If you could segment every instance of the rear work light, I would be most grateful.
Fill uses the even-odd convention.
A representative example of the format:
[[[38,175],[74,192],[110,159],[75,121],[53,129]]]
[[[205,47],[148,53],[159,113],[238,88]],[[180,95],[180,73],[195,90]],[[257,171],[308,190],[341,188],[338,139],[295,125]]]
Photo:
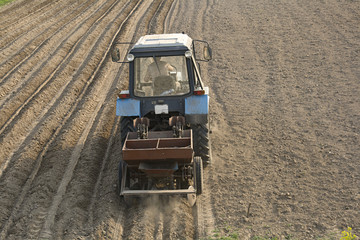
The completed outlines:
[[[201,89],[199,90],[194,90],[194,95],[205,95],[205,90]]]
[[[119,98],[121,99],[125,99],[130,98],[130,94],[129,91],[121,91],[118,95]]]

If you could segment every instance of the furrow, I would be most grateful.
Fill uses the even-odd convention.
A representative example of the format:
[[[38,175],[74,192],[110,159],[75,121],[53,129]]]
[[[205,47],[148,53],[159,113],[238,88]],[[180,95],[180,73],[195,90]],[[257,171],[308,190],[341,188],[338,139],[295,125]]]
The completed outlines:
[[[25,19],[28,23],[29,22],[28,18],[32,18],[35,14],[43,12],[46,7],[51,7],[51,3],[53,3],[54,2],[50,0],[36,4],[32,3],[37,1],[31,0],[25,0],[23,1],[18,1],[16,2],[12,5],[8,7],[6,6],[1,8],[5,8],[4,11],[1,11],[0,16],[1,21],[3,24],[1,29],[0,32],[5,32],[6,29],[11,28],[20,21],[24,21]],[[22,12],[27,12],[27,14],[24,14],[19,17],[17,13],[17,12],[24,13]]]
[[[36,145],[38,141],[47,143],[46,147],[50,144],[46,139],[53,136],[49,135],[41,136],[41,134],[48,133],[54,133],[58,132],[60,128],[64,125],[64,121],[60,126],[58,122],[59,120],[61,124],[61,120],[65,121],[76,109],[77,104],[83,97],[86,92],[86,90],[94,79],[92,76],[86,83],[85,87],[80,93],[79,98],[75,98],[76,101],[72,105],[63,104],[59,101],[54,101],[54,107],[63,106],[73,106],[67,113],[67,117],[63,118],[60,116],[62,110],[55,110],[54,108],[49,116],[43,116],[38,122],[37,126],[32,128],[31,135],[32,136],[28,136],[23,145],[22,152],[21,154],[17,154],[15,155],[17,162],[13,164],[14,168],[7,172],[5,179],[11,179],[14,174],[16,175],[16,171],[18,171],[17,166],[18,165],[22,166],[20,161],[27,160],[23,164],[31,166],[31,162],[29,158],[32,155],[37,155],[33,150],[37,148],[36,147],[32,150],[30,155],[26,155],[26,151],[32,149],[35,140]],[[5,185],[9,183],[8,181],[2,181],[0,184]],[[41,161],[43,157],[40,153],[40,160],[38,157],[38,162],[42,162]],[[28,169],[24,169],[24,174],[30,170]],[[23,156],[27,156],[27,159],[23,159],[22,155]],[[45,131],[40,129],[45,127]],[[97,37],[100,39],[99,37],[104,37],[101,35]],[[107,25],[111,26],[111,22]],[[14,201],[9,201],[6,203],[13,202]],[[11,197],[10,195],[5,198]],[[121,13],[117,14],[121,16]],[[49,130],[52,128],[54,130]],[[15,171],[13,174],[12,171]],[[36,175],[36,170],[35,173]]]
[[[177,14],[177,13],[179,10],[179,1],[172,1],[172,3],[168,13],[166,16],[164,23],[164,33],[171,33],[169,32],[172,27],[174,19]]]
[[[64,4],[62,5],[57,3],[51,4],[51,8],[47,9],[41,9],[40,15],[37,17],[40,19],[35,19],[35,16],[29,16],[33,19],[30,21],[24,17],[24,19],[20,18],[22,24],[20,23],[16,26],[12,26],[8,31],[4,30],[5,36],[1,37],[0,48],[4,55],[9,57],[8,54],[16,55],[13,53],[20,54],[15,50],[20,46],[25,44],[23,42],[19,43],[17,47],[14,43],[17,42],[21,42],[18,40],[23,40],[27,41],[30,39],[29,43],[35,40],[39,37],[45,32],[45,33],[51,29],[53,25],[57,25],[58,15],[67,15],[79,6],[85,3],[77,2],[71,2],[70,1],[68,5],[62,6],[67,3],[59,2]],[[4,61],[0,62],[0,66],[4,65]],[[79,5],[75,4],[78,3]],[[74,9],[71,11],[69,10]]]
[[[111,84],[110,85],[108,81],[102,81],[102,83],[98,83],[94,81],[96,78],[96,74],[98,74],[102,65],[103,61],[104,62],[110,47],[108,47],[108,48],[104,54],[102,59],[98,65],[97,64],[97,69],[94,70],[92,75],[88,81],[87,82],[87,86],[83,91],[83,93],[79,96],[80,98],[78,99],[86,99],[88,98],[84,98],[86,92],[92,89],[94,89],[93,88],[92,84],[95,84],[97,86],[96,88],[98,92],[92,93],[96,96],[103,96],[99,99],[101,100],[97,99],[92,100],[87,104],[90,104],[89,108],[90,107],[96,107],[95,110],[95,114],[94,111],[89,112],[84,110],[88,114],[92,114],[93,117],[90,117],[90,123],[87,124],[84,131],[80,131],[79,134],[82,132],[82,136],[83,136],[80,141],[85,141],[87,135],[88,135],[92,125],[94,121],[95,118],[96,120],[97,113],[101,107],[104,100]],[[102,35],[101,33],[98,37],[98,43],[94,43],[93,48],[95,49],[100,48],[99,42],[103,39],[105,34],[115,22],[121,20],[120,16],[124,14],[117,12],[119,11],[113,11],[114,13],[112,14],[118,14],[114,16],[110,19],[114,19],[111,21],[105,21],[109,27],[104,27],[105,30]],[[35,176],[36,176],[35,181],[38,176],[37,175],[41,174],[42,169],[42,165],[44,165],[43,158],[47,159],[47,155],[41,157],[38,162],[41,162],[38,164],[39,168],[36,171],[31,174]],[[72,158],[69,156],[72,159],[76,159],[76,157],[81,151],[82,146],[78,145],[76,145],[80,147],[78,147],[73,151]],[[73,115],[74,111],[80,106],[75,107],[76,105],[85,103],[81,103],[85,100],[81,100],[78,104],[73,104],[73,109],[69,111],[68,115],[69,117]],[[126,4],[128,5],[126,11],[129,12],[132,8],[134,4],[135,3],[130,3],[132,4]],[[73,116],[76,118],[72,121],[78,122],[78,117],[85,117],[84,116],[84,115],[79,112],[78,111],[79,116],[77,117]],[[34,182],[32,181],[29,182],[29,188],[32,184],[31,188],[36,188],[36,184],[31,182]],[[72,160],[73,165],[69,165],[68,169],[75,166],[77,165]],[[67,184],[65,180],[63,180],[61,186],[66,186]],[[48,213],[47,218],[47,223],[49,223],[51,217],[49,218],[50,215]],[[21,203],[24,199],[28,199],[28,197],[26,197],[21,200],[17,201]],[[53,143],[48,143],[47,147],[48,146],[53,145]],[[60,192],[64,190],[64,188],[60,187]],[[54,204],[52,205],[52,209],[56,208]],[[46,228],[42,233],[43,234],[47,233],[46,232]],[[92,86],[92,87],[87,90],[85,89],[90,86]],[[59,193],[57,199],[61,199]],[[69,170],[66,173],[71,175],[71,174]],[[90,52],[94,52],[90,47]],[[63,124],[61,128],[66,127]],[[37,211],[34,211],[35,216],[36,215]],[[90,60],[90,57],[86,58],[86,59]],[[102,84],[104,84],[108,87],[103,87],[105,86]],[[66,154],[64,154],[65,159],[66,158]],[[17,214],[15,214],[11,216],[15,216]],[[62,134],[67,134],[66,132]],[[89,98],[87,101],[90,100]],[[69,120],[64,119],[67,121]],[[109,46],[112,44],[108,45]],[[25,193],[26,195],[26,190]],[[21,205],[20,203],[19,206]],[[14,231],[9,231],[12,232]]]
[[[110,200],[110,202],[117,205],[116,208],[119,209],[115,222],[99,226],[99,223],[107,220],[101,220],[108,217],[111,214],[101,208],[104,206],[103,201],[109,198],[108,194],[109,190],[113,191],[115,190],[111,187],[113,183],[117,183],[117,171],[114,171],[114,167],[117,168],[120,157],[120,153],[117,149],[119,144],[118,138],[119,134],[119,118],[114,123],[112,134],[107,148],[105,161],[102,165],[101,171],[99,173],[92,197],[88,212],[89,212],[88,225],[91,226],[91,233],[94,238],[104,238],[109,237],[112,239],[122,239],[123,233],[124,235],[123,228],[124,224],[123,221],[125,217],[124,212],[124,205],[119,206],[117,201]],[[131,21],[137,24],[125,24],[119,28],[125,28],[124,34],[116,37],[117,41],[121,41],[129,42],[129,38],[133,43],[141,35],[141,31],[146,27],[146,23],[150,21],[152,14],[149,14],[154,7],[153,7],[155,3],[148,2],[139,8],[138,14],[134,16],[136,18]],[[115,76],[110,76],[110,78],[119,79],[125,79],[125,82],[122,81],[114,82],[115,85],[126,86],[126,76],[123,65],[121,65],[118,71],[114,70],[110,72],[117,72]],[[111,178],[111,181],[108,181],[109,177],[107,176],[116,176]],[[115,199],[120,197],[115,195]],[[113,98],[108,100],[113,101]]]
[[[60,50],[63,52],[65,47],[71,45],[69,41],[83,27],[86,29],[87,21],[91,18],[93,14],[97,14],[97,12],[102,6],[100,7],[87,17],[83,16],[85,20],[74,26],[75,20],[93,7],[89,2],[89,4],[79,9],[75,9],[75,16],[63,24],[54,32],[31,50],[28,55],[20,59],[18,63],[10,69],[3,69],[0,71],[5,73],[0,84],[0,95],[4,96],[0,103],[1,108],[3,108],[3,104],[7,102],[9,98],[17,97],[17,93],[25,94],[31,91],[33,87],[37,88],[35,84],[29,84],[30,80],[40,82],[37,78],[35,80],[34,74],[38,75],[40,71],[44,71],[44,68],[51,64],[57,66],[52,62],[62,57],[57,54]],[[41,56],[46,56],[43,61],[39,61],[38,58],[44,58]],[[25,46],[21,48],[20,52],[24,51]],[[54,48],[54,44],[58,44],[58,46]],[[66,33],[66,31],[70,31],[70,33]]]
[[[148,24],[147,30],[147,34],[154,34],[156,33],[157,21],[157,17],[161,10],[165,1],[166,0],[162,0],[162,1],[158,3],[157,7],[154,14],[152,16]]]
[[[197,199],[195,211],[195,220],[194,222],[197,227],[197,238],[203,238],[211,235],[211,231],[215,230],[215,226],[214,217],[212,211],[211,195],[211,191],[209,188],[208,184],[206,184],[210,178],[208,176],[210,173],[210,171],[204,171],[204,188],[202,193]]]
[[[66,192],[66,190],[73,176],[74,170],[78,162],[86,140],[89,133],[100,110],[103,105],[107,95],[114,80],[110,81],[105,81],[104,85],[101,89],[101,92],[98,94],[100,98],[95,109],[92,113],[90,118],[77,143],[71,155],[70,159],[63,177],[61,181],[56,194],[54,197],[48,212],[46,220],[43,225],[42,230],[39,235],[40,238],[44,238],[52,237],[52,228],[55,222],[55,218],[58,208],[61,203]],[[99,71],[105,60],[108,55],[115,38],[113,38],[98,66],[91,77],[91,80],[93,80]],[[125,21],[132,15],[140,1],[137,4],[125,19]],[[111,26],[112,21],[108,26]]]
[[[158,239],[194,239],[195,237],[196,230],[194,222],[196,215],[193,214],[193,210],[188,204],[186,197],[175,196],[170,198],[169,199],[161,210],[164,216],[162,236]]]
[[[25,100],[21,99],[13,102],[20,102],[22,103],[0,129],[1,136],[0,141],[4,141],[6,139],[6,135],[14,131],[13,128],[20,127],[15,123],[21,120],[19,119],[24,111],[28,109],[28,105],[32,102],[34,98],[38,98],[42,94],[43,96],[45,90],[49,89],[53,90],[55,88],[50,88],[47,83],[52,83],[56,85],[58,89],[53,96],[47,94],[50,102],[44,107],[42,111],[38,117],[39,120],[46,114],[53,104],[55,104],[62,95],[65,89],[76,81],[81,72],[78,68],[73,75],[71,81],[64,82],[61,86],[58,81],[55,82],[61,72],[65,71],[66,68],[68,68],[75,55],[79,49],[83,47],[84,42],[86,42],[86,38],[93,32],[95,27],[113,6],[112,4],[104,14],[99,17],[91,26],[75,43],[67,53],[65,58],[57,65],[56,69],[52,71],[37,89]],[[14,152],[10,154],[5,163],[6,164],[2,163],[0,170],[0,176],[8,164],[11,158]],[[38,72],[34,72],[30,79],[36,78],[39,74]],[[81,28],[81,24],[71,33],[74,34]],[[37,123],[32,120],[31,126],[35,126]],[[8,146],[15,143],[4,143],[5,146]],[[62,51],[61,44],[58,48],[59,51]],[[22,129],[20,135],[25,133]],[[4,113],[6,112],[4,108],[1,109]],[[17,146],[20,147],[21,143]],[[67,43],[64,40],[63,43]],[[19,138],[18,141],[22,141]],[[82,65],[85,66],[84,62]]]

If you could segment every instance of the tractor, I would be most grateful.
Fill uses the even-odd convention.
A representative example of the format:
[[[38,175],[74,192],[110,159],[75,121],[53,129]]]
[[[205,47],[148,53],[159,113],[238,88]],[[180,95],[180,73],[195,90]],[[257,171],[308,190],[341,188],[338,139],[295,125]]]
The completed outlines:
[[[203,189],[203,167],[211,163],[211,149],[209,135],[209,88],[205,86],[201,78],[199,61],[210,61],[212,57],[212,52],[208,42],[201,40],[193,40],[185,33],[175,33],[173,34],[158,34],[142,36],[129,50],[124,51],[121,47],[125,43],[115,43],[111,52],[113,62],[129,64],[129,82],[127,90],[121,90],[116,101],[116,115],[120,117],[120,134],[122,149],[122,158],[119,164],[119,194],[124,197],[126,202],[131,202],[134,196],[153,195],[187,195],[190,204],[194,206],[196,199],[196,194],[201,194]],[[126,51],[126,61],[122,55]]]

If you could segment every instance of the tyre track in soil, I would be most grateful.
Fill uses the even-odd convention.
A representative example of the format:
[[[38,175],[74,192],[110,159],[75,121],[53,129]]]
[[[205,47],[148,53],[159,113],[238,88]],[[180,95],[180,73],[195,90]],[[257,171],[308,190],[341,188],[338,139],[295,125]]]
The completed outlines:
[[[42,111],[37,117],[39,120],[45,116],[52,105],[58,103],[57,99],[61,97],[68,85],[71,86],[83,69],[78,69],[76,73],[74,69],[69,71],[74,71],[71,81],[66,82],[59,86],[60,82],[58,78],[67,69],[69,64],[75,64],[71,61],[76,61],[75,65],[81,63],[76,59],[76,52],[81,48],[83,43],[87,41],[87,37],[91,34],[107,12],[111,10],[114,5],[106,6],[105,3],[93,10],[94,14],[86,18],[71,31],[65,38],[59,37],[59,43],[55,41],[56,48],[48,58],[44,58],[44,61],[40,62],[37,69],[29,75],[28,80],[25,80],[24,86],[18,89],[18,97],[16,94],[14,98],[9,97],[11,101],[8,106],[2,106],[2,110],[3,114],[1,119],[6,119],[7,115],[9,117],[0,130],[0,140],[4,148],[8,151],[3,151],[2,156],[6,156],[11,150],[13,150],[5,162],[1,163],[0,176],[11,160],[13,154],[16,153],[16,146],[18,150],[31,135],[23,136],[27,133],[23,130],[23,126],[19,126],[16,122],[23,122],[22,119],[26,118],[28,111],[32,104],[39,104],[39,101],[45,105]],[[14,136],[22,136],[22,138],[17,138],[18,142],[6,142],[7,135]],[[37,122],[28,120],[30,125],[29,129],[35,129]],[[51,69],[45,67],[53,64],[56,68]],[[49,102],[44,102],[44,93],[47,97]],[[50,86],[57,85],[57,91]],[[71,46],[69,40],[74,41]],[[90,21],[93,15],[95,20]],[[46,93],[51,90],[53,94]],[[79,31],[84,32],[79,36]],[[85,30],[81,30],[85,25]],[[102,7],[104,12],[100,11]],[[64,46],[68,46],[67,50]],[[83,68],[86,65],[82,64]],[[60,62],[53,62],[56,60]]]
[[[94,78],[90,77],[92,79],[85,84],[83,89],[79,88],[78,90],[80,93],[77,100],[75,95],[72,100],[76,100],[73,103],[72,109],[69,110],[63,109],[64,113],[68,115],[64,118],[61,118],[62,115],[55,116],[55,119],[60,121],[51,122],[55,120],[48,117],[44,121],[40,122],[36,128],[33,128],[33,133],[37,132],[27,143],[26,149],[22,149],[22,151],[16,158],[17,162],[14,163],[11,170],[8,170],[2,180],[1,184],[7,192],[2,192],[2,196],[1,200],[4,204],[3,206],[5,209],[1,209],[0,213],[4,216],[8,210],[12,208],[9,204],[11,204],[19,191],[15,189],[20,189],[29,175],[31,176],[28,180],[28,189],[34,186],[30,186],[33,178],[36,176],[38,169],[28,175],[27,174],[32,165],[37,154],[43,148],[37,145],[40,140],[41,144],[47,143],[45,150],[51,146],[51,142],[47,142],[46,135],[45,138],[40,134],[47,135],[54,133],[52,132],[58,133],[65,123],[61,124],[61,120],[67,120],[76,109],[76,105],[79,104],[79,99],[84,98],[87,89]],[[90,45],[89,49],[91,50],[84,62],[83,66],[90,63],[90,59],[95,57],[91,55],[97,48],[101,48],[101,43],[106,31],[97,35],[97,42]],[[115,11],[111,11],[113,16],[108,17],[109,19],[105,18],[104,23],[108,22],[107,27],[103,27],[103,29],[109,30],[112,24],[122,14]],[[40,167],[45,154],[43,151],[39,156],[35,164]],[[2,236],[6,235],[7,230],[12,223],[9,221],[5,224],[7,227],[2,229]],[[63,103],[69,106],[72,104],[66,103],[61,99],[58,100],[56,105],[61,106]],[[19,207],[24,198],[24,196],[16,201],[17,207]],[[76,75],[83,77],[81,72],[84,67],[80,67],[79,71]],[[27,164],[24,169],[17,169],[24,167],[18,162],[25,161],[25,165]],[[58,108],[59,109],[53,109],[52,113],[60,112],[63,110]],[[48,129],[49,126],[45,126],[53,124],[53,128]],[[22,196],[26,195],[26,191],[20,194]],[[0,219],[9,219],[5,216]],[[126,12],[131,7],[127,6]],[[30,159],[29,158],[32,154],[34,158]],[[4,205],[9,205],[8,206],[7,210]],[[15,217],[10,217],[11,221]],[[92,64],[94,66],[98,66],[100,65]],[[9,198],[13,198],[13,200],[9,200]],[[17,211],[14,209],[13,213]],[[93,46],[93,51],[91,46],[91,45]],[[91,73],[94,71],[88,71]],[[66,98],[70,98],[67,95]],[[45,139],[41,139],[42,136]],[[33,151],[37,149],[37,152]],[[18,177],[22,179],[17,179]],[[92,76],[94,76],[94,72]],[[36,145],[32,146],[29,145]]]

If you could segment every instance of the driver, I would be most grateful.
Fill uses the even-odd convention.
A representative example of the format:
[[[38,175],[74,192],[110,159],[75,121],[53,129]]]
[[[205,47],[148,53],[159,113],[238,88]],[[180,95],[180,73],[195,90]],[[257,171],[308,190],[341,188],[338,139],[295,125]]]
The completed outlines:
[[[150,80],[154,81],[155,78],[159,76],[167,76],[171,75],[169,73],[176,70],[175,69],[175,68],[168,63],[164,61],[161,61],[161,57],[155,57],[154,60],[155,61],[148,66],[146,77],[144,81],[149,82]]]

